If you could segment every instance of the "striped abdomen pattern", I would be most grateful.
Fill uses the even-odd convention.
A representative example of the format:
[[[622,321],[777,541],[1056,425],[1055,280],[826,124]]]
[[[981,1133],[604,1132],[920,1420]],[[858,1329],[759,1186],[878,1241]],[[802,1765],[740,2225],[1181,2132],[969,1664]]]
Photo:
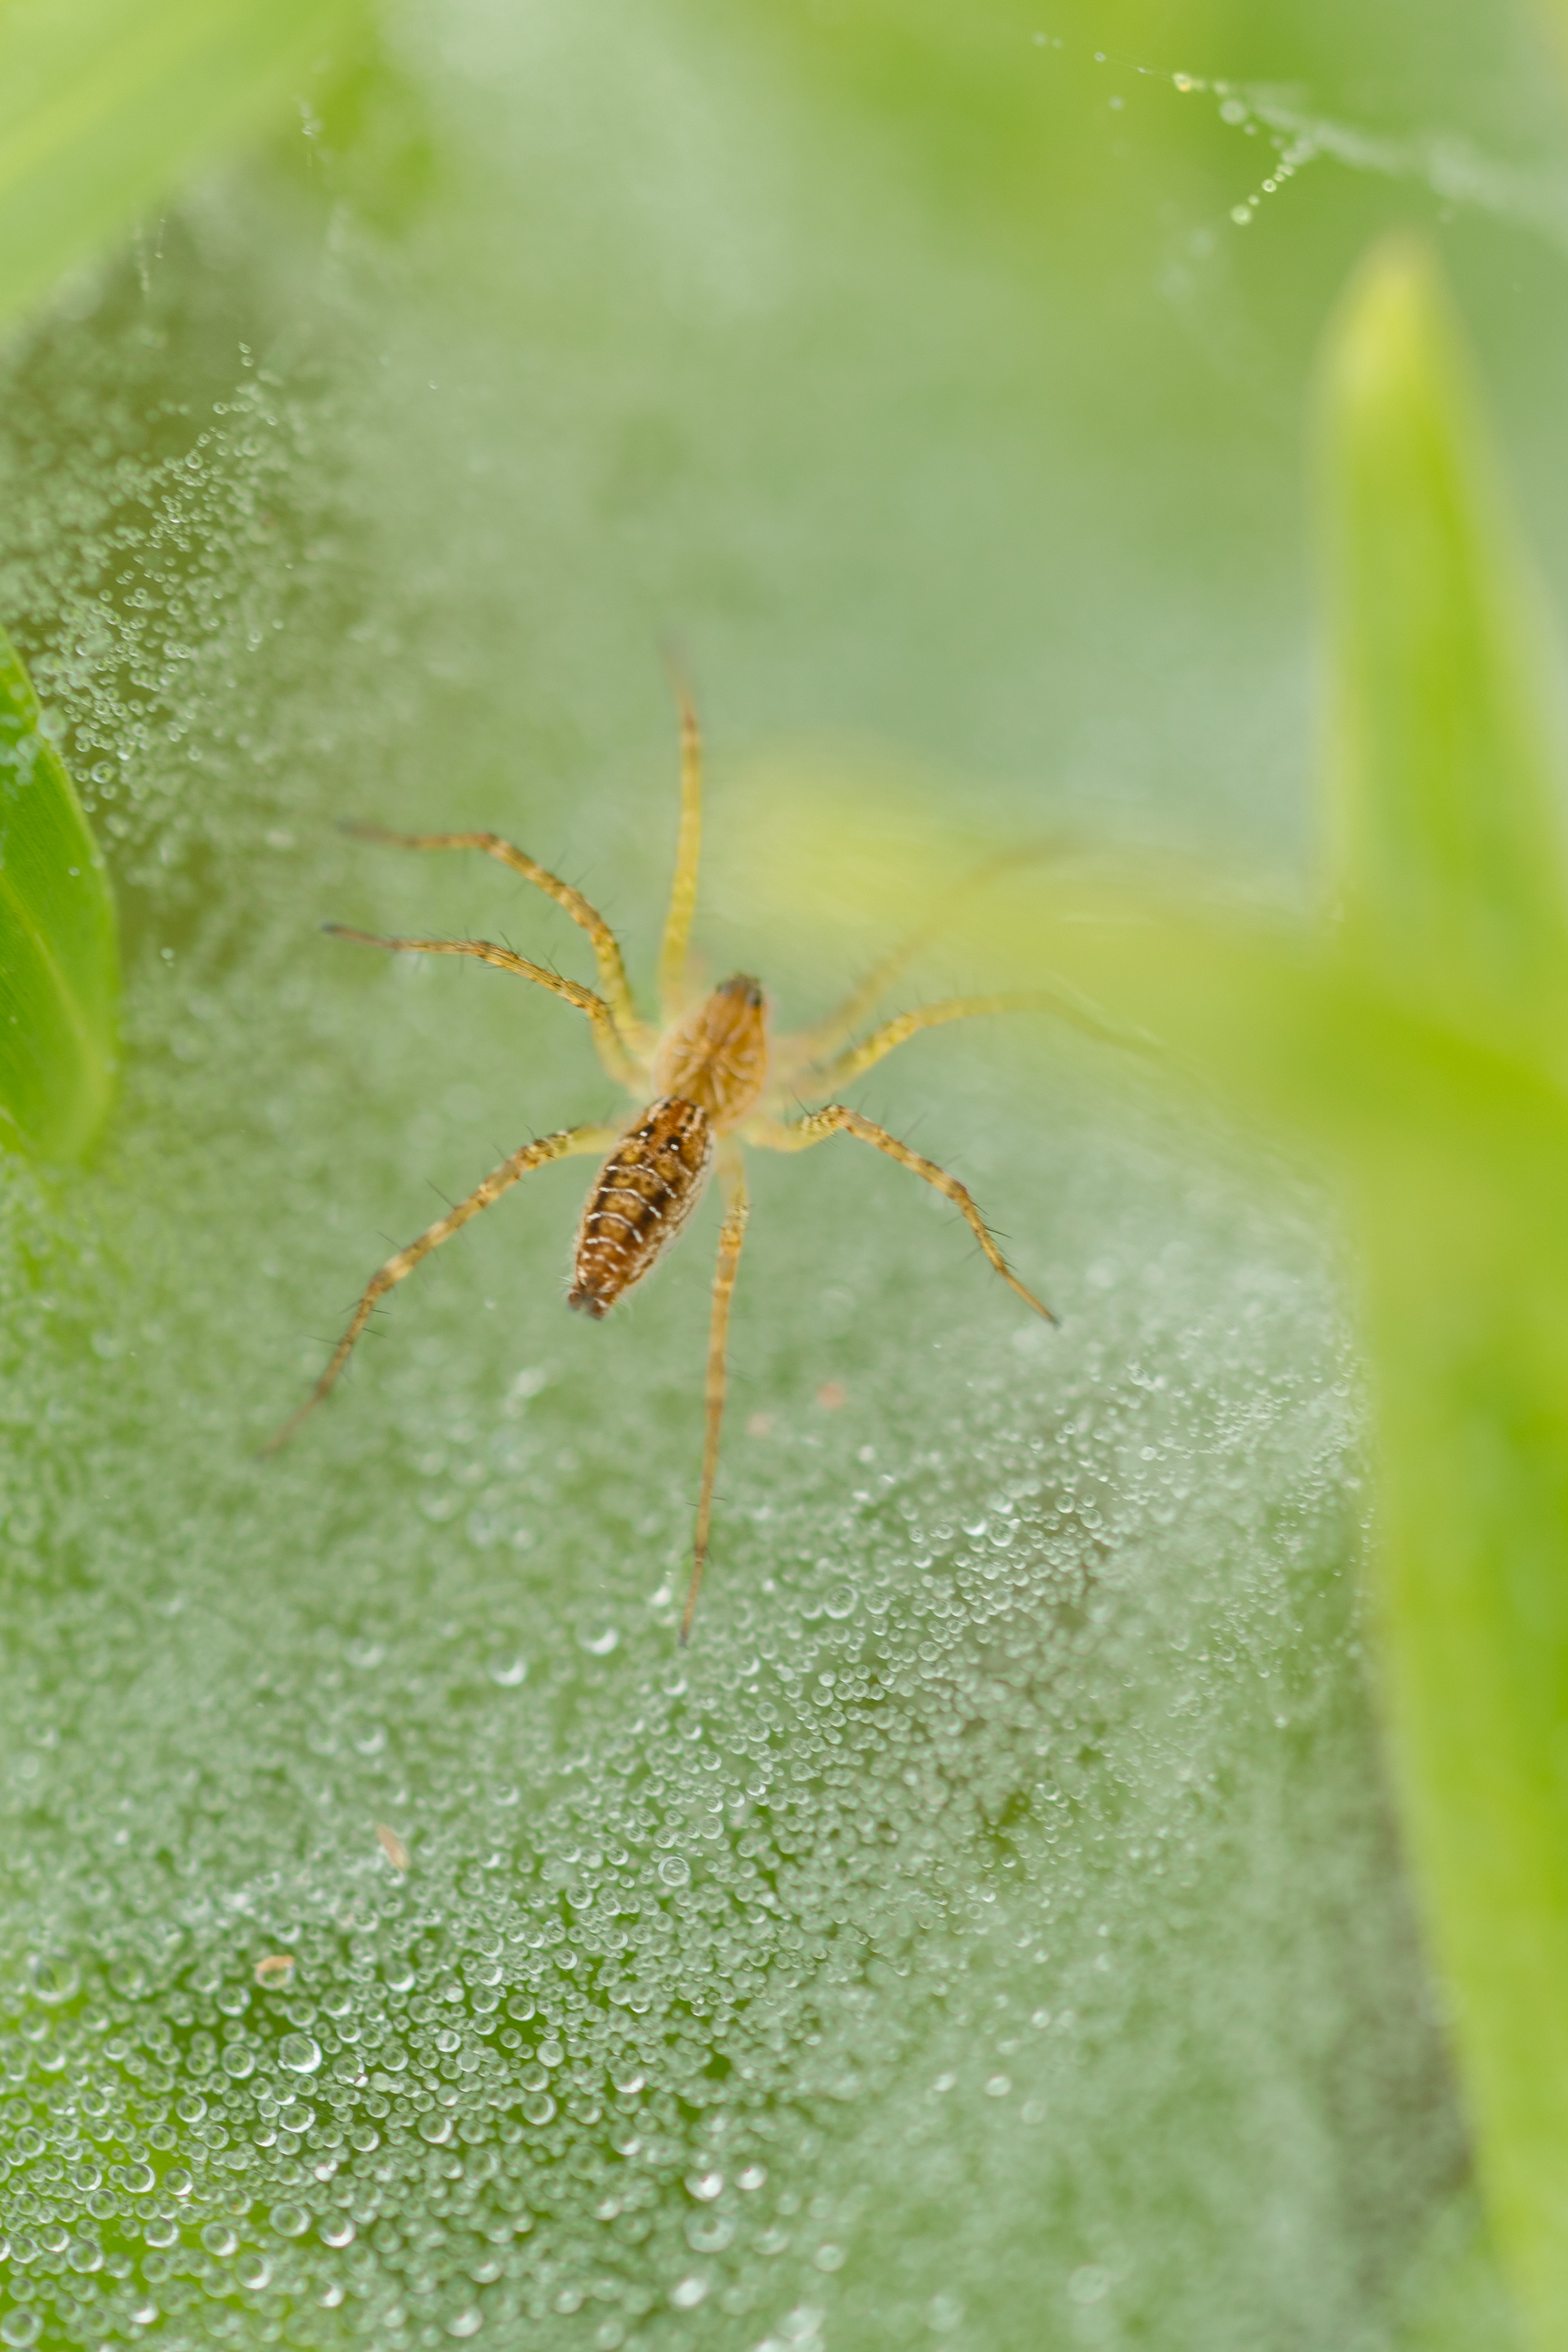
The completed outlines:
[[[703,1108],[673,1096],[655,1103],[637,1119],[604,1163],[588,1195],[577,1237],[569,1305],[598,1319],[648,1272],[679,1234],[701,1195],[713,1165],[714,1131]]]

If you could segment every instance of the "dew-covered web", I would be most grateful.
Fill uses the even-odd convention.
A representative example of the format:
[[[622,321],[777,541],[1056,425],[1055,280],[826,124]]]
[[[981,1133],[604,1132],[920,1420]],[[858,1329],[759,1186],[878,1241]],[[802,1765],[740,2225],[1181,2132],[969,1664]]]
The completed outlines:
[[[1461,2155],[1385,1811],[1360,1664],[1358,1407],[1317,1202],[1205,1146],[1086,1046],[939,1040],[867,1101],[970,1181],[1065,1323],[1027,1327],[944,1209],[844,1147],[757,1168],[714,1561],[692,1650],[673,1642],[693,1495],[710,1225],[602,1332],[561,1308],[582,1169],[548,1171],[407,1286],[345,1390],[275,1464],[255,1459],[378,1258],[525,1136],[611,1107],[568,1014],[482,972],[372,961],[314,936],[321,915],[500,933],[578,970],[575,936],[510,883],[334,840],[337,814],[502,824],[603,896],[647,967],[672,820],[672,762],[653,648],[668,605],[723,616],[755,593],[742,533],[672,458],[655,396],[666,232],[710,209],[725,226],[670,329],[678,412],[736,336],[821,337],[841,333],[770,210],[781,100],[740,100],[714,152],[689,133],[701,57],[617,14],[618,117],[561,130],[599,57],[563,11],[531,31],[476,6],[417,19],[408,49],[473,176],[447,204],[538,193],[507,144],[626,142],[655,211],[575,227],[620,301],[612,337],[574,308],[569,264],[521,263],[525,334],[446,284],[440,236],[402,257],[316,218],[287,183],[216,187],[166,233],[162,274],[111,276],[7,361],[0,457],[0,592],[116,863],[131,966],[126,1098],[97,1170],[69,1181],[8,1170],[0,1206],[4,1610],[1,2344],[529,2347],[1208,2346],[1374,2342],[1389,2287]],[[833,518],[812,469],[840,427],[833,410],[754,529],[770,573]],[[909,306],[869,304],[861,363],[896,385],[926,362]]]
[[[1226,208],[1230,224],[1245,229],[1258,220],[1261,207],[1315,163],[1332,163],[1352,173],[1415,184],[1437,200],[1445,221],[1466,210],[1527,230],[1560,247],[1568,243],[1568,177],[1556,156],[1524,161],[1495,152],[1468,132],[1441,123],[1396,132],[1336,116],[1314,103],[1312,91],[1297,86],[1217,78],[1157,66],[1109,50],[1086,48],[1052,33],[1032,35],[1035,47],[1063,54],[1064,59],[1105,68],[1110,84],[1142,80],[1212,104],[1226,127],[1258,142],[1268,158]],[[1192,251],[1212,251],[1212,224],[1200,223],[1191,231]],[[1120,111],[1126,100],[1118,92],[1108,102]]]

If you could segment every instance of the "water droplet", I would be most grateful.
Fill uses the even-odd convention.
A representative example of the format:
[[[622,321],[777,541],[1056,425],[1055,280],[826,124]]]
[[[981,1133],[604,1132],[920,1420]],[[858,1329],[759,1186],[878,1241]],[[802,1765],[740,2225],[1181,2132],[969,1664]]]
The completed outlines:
[[[347,2214],[333,2214],[321,2221],[318,2233],[322,2242],[331,2248],[342,2248],[353,2242],[355,2235],[355,2223]]]
[[[500,1686],[510,1688],[519,1686],[525,1681],[529,1669],[528,1661],[521,1655],[493,1659],[488,1669],[490,1679]]]
[[[271,2277],[271,2266],[266,2258],[257,2252],[249,2251],[240,2256],[235,2266],[235,2274],[238,2284],[248,2291],[258,2292],[268,2285]]]
[[[235,2231],[226,2224],[215,2222],[205,2226],[201,2232],[201,2242],[206,2252],[219,2259],[232,2254],[236,2251],[237,2241]]]
[[[689,1865],[685,1859],[678,1855],[669,1855],[659,1861],[658,1875],[665,1885],[671,1886],[683,1886],[689,1884],[691,1875]]]
[[[469,2337],[479,2333],[482,2326],[482,2315],[476,2306],[468,2305],[446,2322],[446,2332],[450,2336],[460,2339]]]
[[[620,1638],[618,1629],[611,1624],[596,1636],[582,1636],[582,1646],[590,1654],[596,1656],[609,1655],[618,1645]]]
[[[280,2064],[300,2074],[313,2073],[321,2064],[321,2052],[314,2039],[304,2032],[295,2032],[284,2036],[277,2048]]]
[[[294,2203],[287,2202],[273,2206],[269,2218],[272,2228],[281,2236],[292,2239],[302,2235],[309,2226],[310,2215],[303,2207]]]
[[[221,2062],[224,2072],[233,2079],[243,2080],[252,2074],[255,2069],[255,2058],[251,2050],[242,2044],[230,2044],[224,2049]]]
[[[721,2171],[710,2171],[702,2174],[687,2176],[685,2185],[689,2194],[700,2201],[710,2201],[720,2196],[724,2185],[724,2178]]]
[[[9,2312],[0,2323],[0,2341],[9,2347],[27,2347],[36,2344],[42,2330],[42,2322],[35,2313],[23,2307],[17,2307]]]
[[[257,1982],[265,1990],[283,1990],[291,1986],[295,1966],[293,1956],[287,1954],[271,1954],[257,1961],[254,1971]]]
[[[80,1981],[79,1969],[74,1958],[59,1954],[37,1955],[32,1961],[30,1971],[31,1985],[35,1997],[42,2002],[52,2005],[66,2001],[78,1991]]]
[[[689,2274],[679,2281],[671,2291],[669,2300],[676,2308],[685,2310],[696,2308],[704,2301],[710,2290],[710,2281],[699,2274]]]
[[[998,2099],[1007,2097],[1012,2088],[1011,2077],[1003,2073],[999,2073],[988,2078],[984,2086],[986,2096]]]

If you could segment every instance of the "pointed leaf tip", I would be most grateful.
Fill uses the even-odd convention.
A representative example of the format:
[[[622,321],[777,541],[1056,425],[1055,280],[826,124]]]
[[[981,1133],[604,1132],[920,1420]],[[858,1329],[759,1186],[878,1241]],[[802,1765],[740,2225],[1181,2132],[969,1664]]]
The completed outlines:
[[[1535,588],[1512,525],[1462,336],[1433,255],[1414,238],[1397,238],[1376,248],[1353,282],[1329,338],[1319,400],[1331,705],[1328,788],[1333,887],[1352,949],[1466,1028],[1500,1036],[1523,1019],[1552,1059],[1568,1009],[1568,901]]]
[[[38,707],[23,662],[0,628],[0,1143],[56,1162],[79,1159],[96,1138],[111,1098],[115,1075],[119,966],[113,903],[104,866],[62,761],[42,730]]]

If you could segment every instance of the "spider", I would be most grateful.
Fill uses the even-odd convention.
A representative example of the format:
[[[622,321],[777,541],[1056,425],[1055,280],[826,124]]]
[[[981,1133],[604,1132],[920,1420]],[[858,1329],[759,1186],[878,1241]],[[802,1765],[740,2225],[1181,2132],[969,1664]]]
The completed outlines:
[[[689,945],[697,894],[701,824],[702,744],[691,697],[679,687],[681,793],[675,871],[658,962],[659,1024],[649,1024],[637,1010],[616,934],[581,894],[512,845],[486,831],[408,835],[353,823],[345,829],[363,839],[420,851],[475,849],[495,858],[552,898],[589,938],[598,968],[597,992],[489,940],[384,937],[330,922],[329,934],[392,951],[472,957],[545,988],[587,1017],[603,1066],[637,1106],[628,1121],[567,1128],[521,1147],[373,1276],[312,1393],[268,1444],[276,1452],[331,1390],[379,1302],[436,1249],[532,1170],[571,1155],[605,1154],[579,1221],[568,1305],[597,1320],[647,1276],[679,1237],[716,1169],[723,1197],[707,1360],[705,1443],[689,1585],[679,1639],[689,1643],[707,1557],[725,1392],[727,1329],[749,1212],[742,1147],[794,1153],[843,1132],[869,1145],[932,1186],[960,1211],[994,1270],[1028,1307],[1050,1323],[1058,1318],[1012,1272],[969,1192],[957,1179],[841,1100],[803,1110],[801,1096],[821,1097],[860,1076],[918,1031],[978,1014],[1047,1006],[1074,1013],[1058,994],[1007,993],[943,999],[896,1016],[852,1041],[895,977],[931,935],[929,925],[896,947],[825,1022],[794,1036],[770,1037],[765,994],[758,980],[741,972],[700,993]]]

